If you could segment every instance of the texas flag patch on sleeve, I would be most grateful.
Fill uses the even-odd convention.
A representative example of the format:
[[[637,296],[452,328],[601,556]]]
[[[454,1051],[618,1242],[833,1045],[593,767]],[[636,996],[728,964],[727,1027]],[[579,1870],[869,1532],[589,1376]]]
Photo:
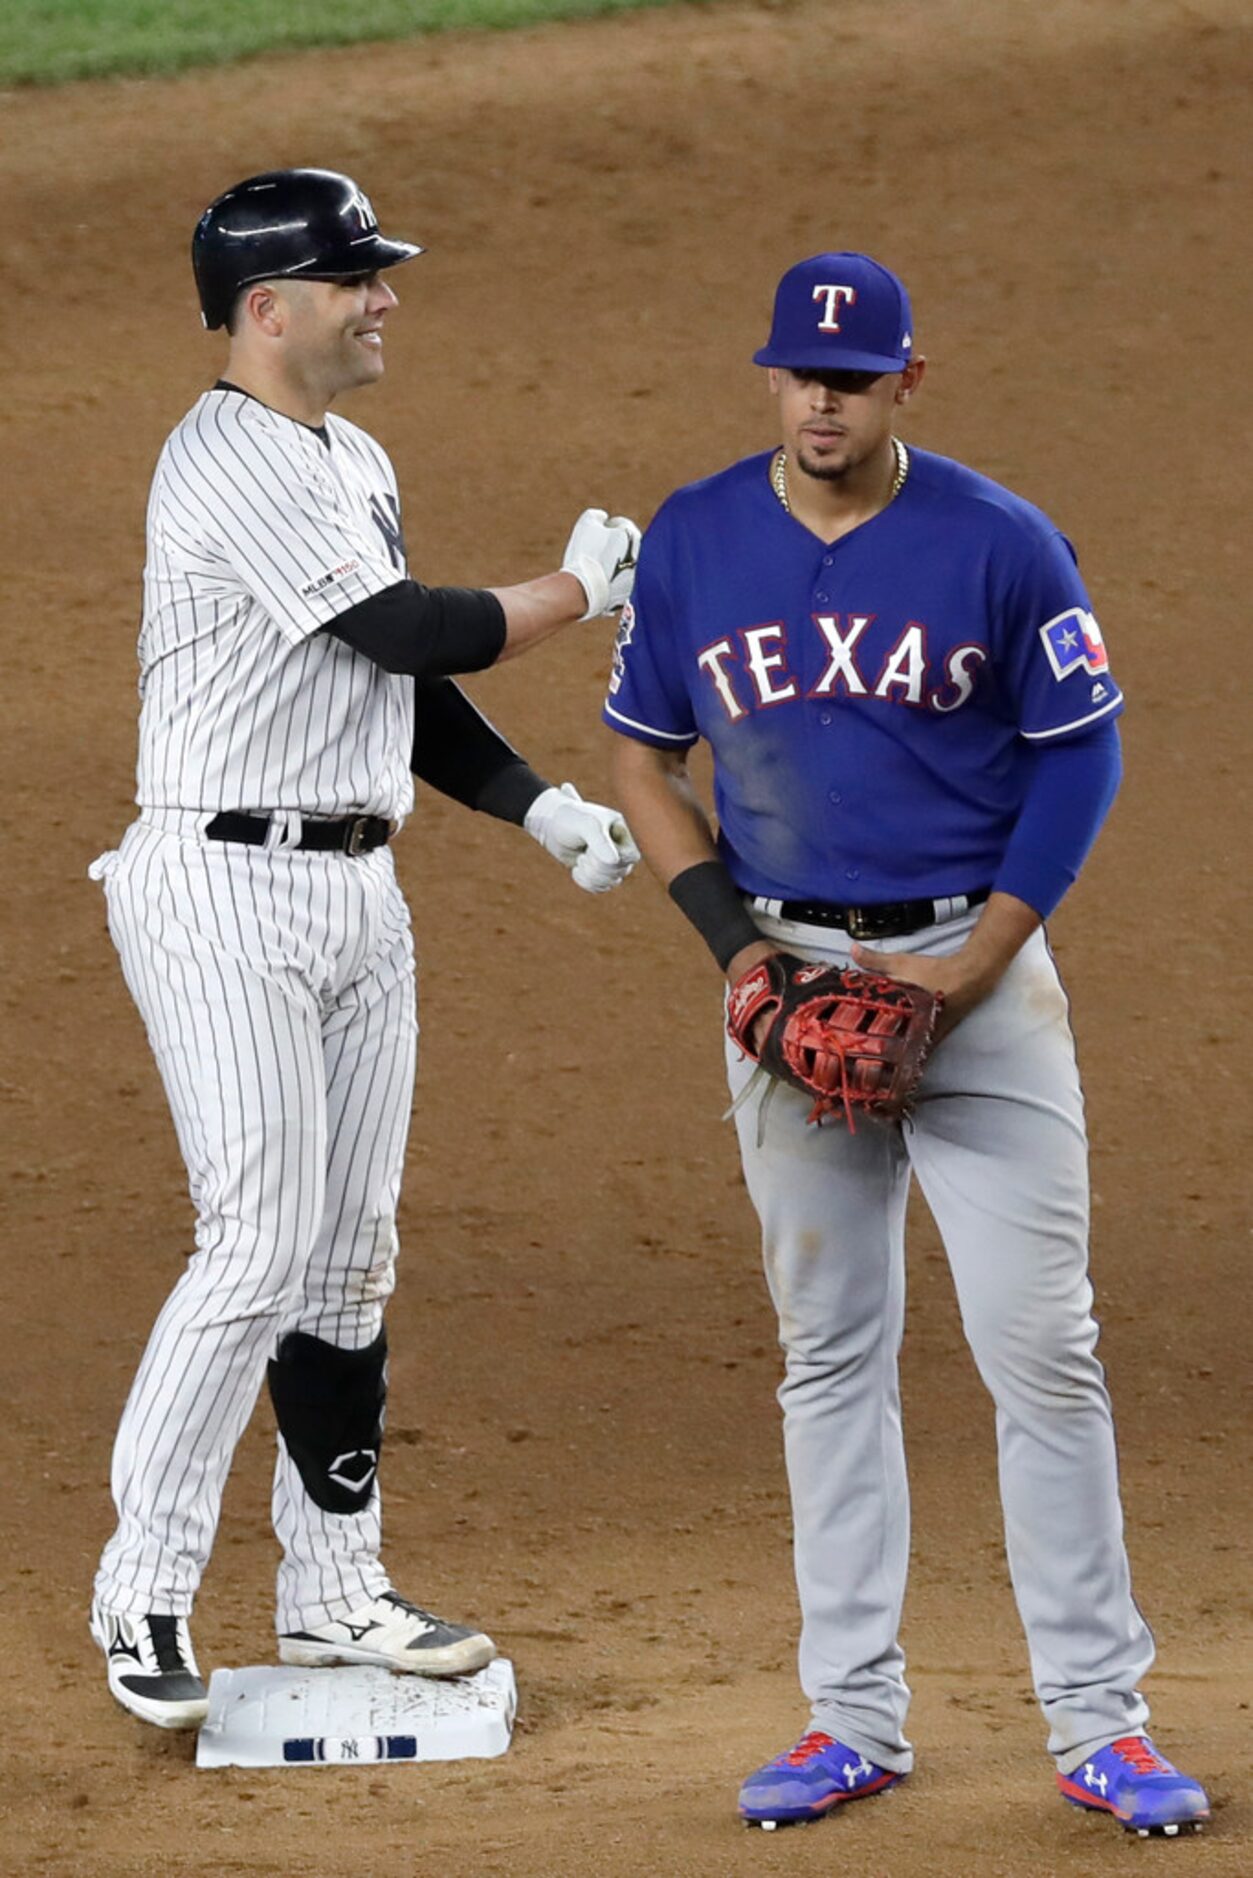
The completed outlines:
[[[1091,612],[1081,607],[1073,607],[1049,621],[1038,630],[1056,680],[1062,680],[1079,668],[1093,675],[1106,672],[1110,664],[1099,625]]]

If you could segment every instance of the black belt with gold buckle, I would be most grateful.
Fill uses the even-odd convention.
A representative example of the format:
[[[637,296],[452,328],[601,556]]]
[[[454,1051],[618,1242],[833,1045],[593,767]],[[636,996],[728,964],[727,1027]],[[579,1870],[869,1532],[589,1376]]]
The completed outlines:
[[[943,899],[925,899],[860,906],[841,906],[823,902],[782,901],[769,903],[772,912],[777,905],[777,916],[793,922],[839,928],[860,942],[904,936],[953,917],[959,912],[982,904],[989,898],[990,888]]]
[[[300,840],[293,846],[304,851],[332,851],[357,856],[377,848],[389,840],[393,831],[391,822],[375,815],[323,820],[303,819]],[[217,814],[206,826],[204,832],[209,839],[241,842],[253,845],[265,845],[272,826],[271,818],[228,811]]]

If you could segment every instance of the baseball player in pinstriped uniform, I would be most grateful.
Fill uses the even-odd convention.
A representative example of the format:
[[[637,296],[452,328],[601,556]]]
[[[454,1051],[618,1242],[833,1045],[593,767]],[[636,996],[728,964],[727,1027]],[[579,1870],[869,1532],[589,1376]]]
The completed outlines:
[[[206,326],[230,331],[227,371],[174,429],[160,456],[149,501],[142,633],[138,819],[91,871],[105,882],[110,929],[164,1080],[197,1214],[195,1253],[158,1317],[121,1420],[111,1474],[119,1521],[100,1562],[90,1620],[117,1700],[160,1727],[196,1726],[208,1706],[186,1623],[212,1544],[231,1455],[267,1376],[279,1429],[272,1516],[282,1548],[277,1603],[280,1660],[292,1664],[369,1663],[436,1676],[476,1670],[495,1654],[486,1634],[438,1618],[394,1592],[383,1566],[377,1470],[386,1392],[384,1306],[394,1284],[397,1203],[415,1068],[417,1027],[411,927],[387,843],[413,804],[413,773],[467,805],[524,827],[591,892],[615,887],[639,857],[615,812],[545,783],[470,703],[452,678],[519,654],[557,629],[620,607],[630,590],[639,531],[594,509],[577,520],[560,573],[501,590],[426,589],[408,576],[396,482],[387,454],[359,428],[327,412],[337,395],[381,376],[384,322],[396,301],[386,272],[422,250],[384,237],[360,188],[335,172],[293,169],[248,179],[210,205],[194,234],[193,258]]]
[[[1203,1789],[1160,1757],[1143,1732],[1149,1711],[1136,1686],[1154,1657],[1150,1632],[1133,1600],[1123,1541],[1114,1439],[1087,1273],[1088,1190],[1084,1112],[1065,1000],[1041,925],[1077,875],[1118,785],[1120,694],[1070,546],[1041,512],[981,475],[894,438],[892,423],[923,379],[905,287],[869,256],[830,252],[798,264],[779,283],[770,343],[755,355],[776,394],[784,444],[674,494],[645,533],[635,593],[623,615],[604,718],[616,736],[615,786],[646,857],[735,985],[773,952],[885,972],[944,995],[943,1028],[906,1124],[811,1124],[810,1101],[727,1044],[728,1071],[747,1186],[761,1219],[766,1269],[787,1361],[781,1396],[802,1621],[800,1676],[813,1713],[809,1732],[742,1785],[741,1816],[765,1826],[809,1818],[893,1784],[913,1766],[899,1628],[908,1553],[908,1498],[896,1368],[903,1318],[905,1197],[915,1173],[944,1238],[972,1351],[994,1400],[1009,1564],[1062,1794],[1142,1832],[1174,1833],[1208,1816]],[[703,736],[712,747],[718,843],[686,779],[686,753]]]

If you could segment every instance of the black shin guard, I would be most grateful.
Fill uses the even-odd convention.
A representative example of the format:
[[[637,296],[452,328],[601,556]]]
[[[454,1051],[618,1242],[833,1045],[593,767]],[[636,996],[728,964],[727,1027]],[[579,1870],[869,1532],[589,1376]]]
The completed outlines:
[[[358,1351],[341,1349],[303,1332],[290,1332],[280,1340],[276,1357],[268,1363],[268,1383],[280,1433],[312,1500],[327,1512],[352,1515],[365,1509],[373,1489],[382,1441],[387,1382],[386,1373],[387,1339],[383,1328],[372,1344]]]

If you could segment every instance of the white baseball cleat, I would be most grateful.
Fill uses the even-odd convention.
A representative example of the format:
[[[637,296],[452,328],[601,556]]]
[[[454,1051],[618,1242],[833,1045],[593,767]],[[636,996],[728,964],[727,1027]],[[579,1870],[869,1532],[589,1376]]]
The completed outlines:
[[[433,1677],[447,1677],[471,1673],[484,1667],[496,1657],[496,1646],[488,1635],[441,1619],[390,1590],[343,1618],[279,1636],[279,1659],[284,1664],[307,1667],[353,1664],[379,1665],[397,1671]]]
[[[118,1702],[139,1719],[167,1729],[197,1729],[208,1712],[208,1692],[196,1665],[186,1618],[162,1614],[128,1617],[106,1612],[94,1601],[90,1618],[91,1635],[107,1657],[109,1689]]]

